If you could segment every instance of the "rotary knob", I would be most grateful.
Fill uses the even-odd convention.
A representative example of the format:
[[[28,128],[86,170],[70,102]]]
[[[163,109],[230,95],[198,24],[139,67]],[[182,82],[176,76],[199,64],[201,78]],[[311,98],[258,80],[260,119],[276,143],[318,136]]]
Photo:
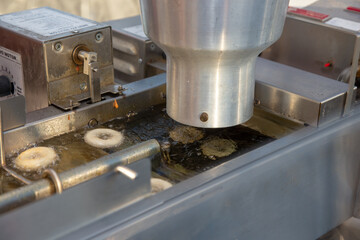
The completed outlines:
[[[0,78],[0,97],[2,97],[14,94],[14,85],[7,76],[1,75]]]

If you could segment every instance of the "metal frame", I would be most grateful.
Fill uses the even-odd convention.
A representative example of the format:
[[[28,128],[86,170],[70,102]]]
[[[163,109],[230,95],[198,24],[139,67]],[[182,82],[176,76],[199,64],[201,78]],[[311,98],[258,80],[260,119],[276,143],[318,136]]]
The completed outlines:
[[[0,217],[0,231],[3,238],[20,239],[28,236],[43,239],[55,236],[62,239],[102,239],[106,238],[137,239],[187,239],[191,238],[204,239],[234,239],[238,238],[249,239],[315,239],[346,220],[353,215],[360,168],[358,142],[360,138],[360,109],[359,105],[351,115],[319,128],[307,127],[232,160],[178,184],[162,192],[137,201],[129,205],[118,204],[113,205],[112,210],[105,213],[100,211],[96,218],[84,222],[70,228],[59,227],[58,220],[46,221],[51,215],[48,211],[58,206],[64,207],[66,214],[61,214],[62,222],[84,219],[85,213],[99,203],[91,199],[97,191],[104,189],[103,185],[92,185],[92,193],[82,194],[82,184],[73,189],[72,194],[76,195],[76,203],[87,203],[78,211],[79,205],[64,201],[61,194],[16,210]],[[34,216],[38,219],[45,219],[34,223]],[[15,232],[11,229],[24,229]]]
[[[176,185],[170,189],[115,212],[103,219],[63,237],[63,239],[82,239],[86,238],[101,239],[107,238],[140,239],[174,239],[272,239],[316,239],[353,215],[356,193],[359,177],[360,164],[358,160],[359,150],[357,143],[360,138],[360,111],[359,106],[354,114],[321,128],[306,128],[249,153]]]

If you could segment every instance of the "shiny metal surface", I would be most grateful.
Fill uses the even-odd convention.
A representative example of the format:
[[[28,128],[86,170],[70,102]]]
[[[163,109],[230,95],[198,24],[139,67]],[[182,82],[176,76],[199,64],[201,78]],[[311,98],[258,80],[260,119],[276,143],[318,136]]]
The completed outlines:
[[[255,76],[256,81],[255,92],[255,103],[260,106],[272,111],[285,117],[309,124],[313,126],[319,126],[335,120],[341,117],[344,111],[345,102],[349,85],[344,83],[340,82],[315,74],[261,58],[257,58]]]
[[[24,125],[26,121],[25,102],[25,97],[20,95],[21,96],[16,96],[0,101],[0,107],[6,114],[2,115],[3,131],[4,131],[18,127],[22,126]]]
[[[352,116],[343,118],[320,128],[307,127],[294,133],[232,160],[178,184],[169,189],[115,212],[99,221],[79,229],[62,239],[168,239],[170,235],[172,239],[224,239],[311,240],[316,239],[352,216],[359,179],[360,168],[358,143],[360,136],[360,110],[358,105]]]
[[[270,47],[262,52],[261,57],[297,68],[333,79],[337,79],[341,72],[345,69],[351,66],[353,56],[355,48],[357,35],[352,32],[330,26],[326,24],[297,17],[287,16],[285,23],[283,32],[280,39]],[[332,67],[323,67],[328,62],[332,63]],[[343,8],[341,11],[344,12]]]
[[[108,172],[113,171],[114,168],[120,164],[127,165],[142,159],[150,157],[159,153],[160,151],[160,146],[156,140],[150,140],[106,156],[81,166],[59,174],[59,177],[64,190],[94,178]],[[2,213],[36,200],[42,199],[51,195],[55,192],[54,186],[51,181],[43,179],[35,182],[29,185],[22,187],[0,196],[0,212]]]
[[[84,45],[92,51],[98,53],[99,70],[102,92],[108,90],[108,86],[114,85],[112,46],[111,28],[109,26],[52,9],[48,8],[42,8],[43,11],[50,11],[49,14],[55,12],[65,17],[72,17],[89,24],[90,26],[73,31],[69,31],[62,33],[48,36],[44,36],[32,31],[17,27],[0,20],[0,35],[5,37],[0,39],[0,45],[21,55],[23,70],[25,88],[26,106],[26,111],[29,112],[44,108],[52,104],[64,109],[70,109],[79,105],[78,101],[85,99],[90,97],[89,90],[89,81],[87,76],[81,73],[80,66],[76,65],[71,57],[75,48],[79,45]],[[49,22],[46,29],[53,27],[57,31],[59,30]],[[101,33],[102,38],[99,40],[95,39],[97,33]],[[56,44],[60,44],[59,49],[55,49]],[[29,17],[24,11],[24,18]],[[14,13],[14,15],[20,15],[23,13]],[[72,104],[68,104],[71,100]],[[81,87],[84,85],[88,87]]]
[[[100,77],[99,68],[99,64],[97,61],[97,54],[96,52],[92,52],[80,51],[78,55],[78,56],[83,62],[83,73],[89,76],[89,89],[91,101],[93,103],[101,101]]]
[[[31,182],[31,181],[18,174],[14,171],[10,169],[6,166],[5,150],[4,143],[4,136],[3,119],[4,113],[3,115],[2,109],[0,106],[0,165],[2,169],[12,176],[17,180],[21,182],[26,184],[30,184]]]
[[[130,17],[130,18],[115,20],[107,22],[112,28],[114,64],[114,72],[116,80],[118,80],[122,83],[128,83],[158,74],[152,71],[148,65],[155,61],[161,61],[165,62],[162,55],[163,51],[150,40],[146,36],[143,31],[140,16]]]
[[[123,95],[116,98],[108,98],[100,102],[89,105],[90,104],[84,103],[76,110],[65,112],[53,107],[48,108],[32,112],[27,114],[28,123],[24,126],[8,131],[4,132],[5,146],[5,152],[8,154],[24,148],[29,144],[35,143],[47,139],[82,128],[87,125],[91,119],[95,119],[100,123],[102,123],[118,117],[125,117],[130,112],[137,112],[154,105],[160,104],[165,102],[164,96],[165,90],[165,75],[158,75],[150,78],[124,85]],[[120,108],[114,108],[113,104],[116,99]]]
[[[188,125],[211,128],[226,127],[239,124],[249,119],[253,112],[254,88],[254,69],[256,56],[280,37],[284,23],[288,4],[288,0],[268,1],[254,0],[250,2],[245,0],[210,0],[186,1],[140,0],[141,14],[145,32],[150,39],[166,52],[167,58],[167,111],[170,116],[177,121]],[[200,119],[201,115],[209,117]]]
[[[61,194],[63,191],[63,186],[60,178],[56,171],[53,169],[49,168],[44,170],[43,175],[45,177],[49,177],[52,181],[55,187],[56,193]]]
[[[151,191],[150,181],[151,173],[151,158],[145,158],[129,164],[127,167],[139,173],[138,179],[131,180],[121,174],[117,174],[112,171],[103,175],[66,190],[61,194],[57,194],[49,198],[38,201],[8,213],[0,215],[0,239],[19,239],[59,239],[76,230],[95,221],[101,221],[104,217],[118,209],[125,208],[149,196]],[[74,239],[83,239],[83,237],[79,237]]]
[[[122,166],[119,166],[115,168],[115,172],[121,173],[122,174],[132,180],[135,180],[137,178],[138,174],[134,171],[126,167]]]

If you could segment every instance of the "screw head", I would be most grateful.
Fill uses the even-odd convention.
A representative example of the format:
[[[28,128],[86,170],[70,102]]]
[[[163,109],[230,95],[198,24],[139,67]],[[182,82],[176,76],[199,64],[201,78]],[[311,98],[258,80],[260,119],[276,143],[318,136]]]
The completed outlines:
[[[89,120],[88,125],[91,129],[92,128],[98,125],[98,123],[97,119],[93,118]]]
[[[203,123],[204,122],[208,121],[208,114],[206,112],[203,112],[202,114],[201,112],[200,119]]]
[[[56,51],[61,51],[62,49],[62,43],[60,42],[56,42],[54,45],[55,52]]]
[[[103,38],[103,34],[101,32],[97,32],[99,33],[96,33],[95,37],[96,41],[101,41]]]
[[[84,91],[85,90],[87,90],[87,84],[85,82],[81,82],[83,83],[80,83],[80,89]]]

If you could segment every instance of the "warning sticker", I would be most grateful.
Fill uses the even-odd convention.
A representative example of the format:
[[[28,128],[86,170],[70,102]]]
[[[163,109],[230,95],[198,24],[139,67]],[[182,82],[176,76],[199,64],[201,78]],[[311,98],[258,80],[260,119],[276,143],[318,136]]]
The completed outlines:
[[[0,47],[0,74],[1,76],[5,76],[10,81],[14,88],[14,92],[13,95],[11,95],[4,97],[0,98],[1,99],[10,97],[14,95],[16,96],[21,95],[25,95],[24,92],[24,82],[23,71],[21,55],[17,53],[3,47]]]
[[[7,23],[12,25],[38,34],[44,36],[51,36],[71,31],[78,30],[82,28],[88,27],[96,25],[95,23],[80,19],[76,17],[67,15],[51,9],[45,8],[37,8],[39,9],[28,10],[20,12],[0,16],[0,20]]]
[[[136,25],[131,27],[125,28],[124,29],[124,30],[136,35],[146,39],[148,39],[148,38],[145,34],[143,30],[143,26],[141,25]]]
[[[326,22],[326,24],[342,28],[357,32],[360,31],[360,23],[340,18],[335,17]]]

